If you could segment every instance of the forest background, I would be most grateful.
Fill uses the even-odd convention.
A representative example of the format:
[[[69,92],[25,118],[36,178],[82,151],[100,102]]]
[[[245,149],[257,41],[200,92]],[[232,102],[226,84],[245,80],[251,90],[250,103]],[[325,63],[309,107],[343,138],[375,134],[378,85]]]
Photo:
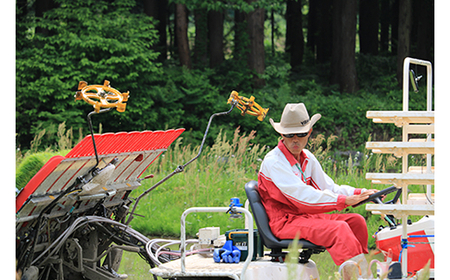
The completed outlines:
[[[251,116],[241,117],[236,109],[231,115],[214,120],[207,142],[211,146],[220,130],[231,140],[237,126],[243,134],[257,131],[251,141],[269,147],[276,145],[278,139],[267,119],[278,121],[285,104],[289,102],[304,102],[311,114],[320,113],[324,116],[315,126],[313,137],[322,134],[328,139],[330,135],[338,135],[332,146],[337,155],[344,151],[364,151],[364,144],[372,134],[373,141],[400,139],[401,130],[392,125],[374,124],[364,116],[368,110],[402,110],[401,72],[403,59],[408,56],[435,62],[435,3],[431,0],[365,0],[231,1],[195,0],[188,1],[148,0],[71,1],[67,0],[17,0],[15,6],[14,67],[15,89],[15,138],[16,156],[41,149],[60,150],[58,128],[63,122],[70,132],[69,139],[80,139],[88,134],[86,116],[93,108],[73,98],[80,80],[93,84],[102,84],[105,79],[122,92],[129,91],[130,95],[126,111],[93,116],[95,132],[113,132],[139,130],[159,130],[182,127],[187,129],[182,135],[183,145],[199,145],[210,114],[230,109],[226,102],[232,89],[247,97],[255,96],[258,103],[269,110],[268,117],[261,123]],[[425,109],[425,77],[418,93],[411,93],[410,108],[414,110]],[[416,66],[415,71],[425,76],[422,68]]]
[[[212,143],[215,136],[221,129],[230,137],[237,126],[245,133],[256,130],[254,141],[269,146],[275,146],[278,138],[269,124],[268,117],[278,121],[285,104],[289,102],[304,102],[311,115],[319,112],[324,116],[315,126],[314,134],[337,135],[339,139],[334,147],[338,150],[360,150],[371,134],[375,140],[386,140],[400,136],[400,131],[391,125],[374,124],[364,116],[367,110],[402,110],[401,73],[403,59],[409,56],[434,62],[434,0],[375,0],[371,1],[307,0],[290,1],[246,0],[219,1],[207,0],[175,1],[163,0],[111,0],[105,1],[33,0],[18,0],[16,7],[16,147],[22,151],[28,150],[35,136],[45,130],[39,146],[57,148],[57,126],[65,121],[66,128],[71,128],[75,140],[88,134],[86,116],[93,108],[73,99],[79,81],[86,81],[90,84],[103,84],[103,80],[109,80],[112,86],[122,92],[129,91],[130,97],[125,113],[102,114],[94,116],[94,130],[106,132],[153,130],[184,127],[183,140],[185,144],[199,144],[210,114],[228,109],[226,102],[232,89],[247,97],[255,96],[257,102],[269,110],[267,119],[261,123],[250,117],[241,117],[237,112],[226,118],[218,118],[212,127],[208,143]],[[412,95],[410,108],[416,110],[425,109],[425,85],[420,93]],[[424,69],[414,69],[421,75]]]

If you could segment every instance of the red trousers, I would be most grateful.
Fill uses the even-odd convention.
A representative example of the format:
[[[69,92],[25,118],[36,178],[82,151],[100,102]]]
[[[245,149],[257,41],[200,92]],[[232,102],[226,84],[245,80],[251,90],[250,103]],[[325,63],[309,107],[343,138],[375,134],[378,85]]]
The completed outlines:
[[[330,254],[336,265],[340,265],[347,260],[362,253],[368,254],[368,233],[365,220],[361,215],[352,213],[350,214],[318,214],[290,215],[284,225],[282,230],[278,232],[277,237],[281,239],[292,239],[295,234],[299,233],[301,238],[305,239],[317,245],[325,247]]]

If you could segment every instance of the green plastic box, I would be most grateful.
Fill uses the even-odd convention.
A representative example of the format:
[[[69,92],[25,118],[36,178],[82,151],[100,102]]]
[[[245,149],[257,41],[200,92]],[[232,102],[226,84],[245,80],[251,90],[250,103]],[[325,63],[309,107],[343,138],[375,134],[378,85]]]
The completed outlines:
[[[226,240],[232,240],[234,246],[238,247],[241,252],[240,261],[245,261],[248,255],[248,229],[233,229],[235,230],[230,230],[225,233]],[[258,258],[262,258],[264,253],[263,245],[257,229],[254,229],[254,250],[252,260],[253,261],[257,260]]]

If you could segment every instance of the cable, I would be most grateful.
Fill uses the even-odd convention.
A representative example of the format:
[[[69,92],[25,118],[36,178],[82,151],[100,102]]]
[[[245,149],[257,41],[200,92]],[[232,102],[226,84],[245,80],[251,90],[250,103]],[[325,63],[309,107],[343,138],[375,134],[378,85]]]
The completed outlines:
[[[76,219],[73,224],[69,227],[53,242],[36,258],[31,262],[31,265],[33,265],[48,252],[54,247],[53,251],[40,263],[40,265],[53,255],[53,254],[59,250],[66,240],[72,233],[73,231],[79,227],[79,224],[83,225],[87,222],[87,217],[81,217],[77,219]]]
[[[149,239],[140,233],[133,229],[119,222],[108,219],[103,217],[95,216],[84,216],[76,219],[69,227],[36,258],[32,261],[31,265],[35,264],[48,253],[47,257],[40,261],[38,266],[40,266],[47,261],[50,257],[58,252],[69,237],[72,233],[81,227],[86,225],[90,223],[104,223],[111,224],[117,226],[121,230],[129,234],[135,238],[143,244],[147,244],[149,241]]]
[[[214,252],[210,249],[212,248],[203,248],[205,249],[200,249],[192,251],[186,253],[186,257],[187,256],[198,253],[203,252]],[[169,251],[168,252],[160,253],[161,254],[165,254],[172,255],[181,256],[181,253],[177,252]],[[160,254],[155,255],[158,257],[159,255]]]
[[[146,245],[146,249],[147,253],[153,262],[158,266],[162,264],[161,260],[160,262],[161,255],[167,254],[168,255],[177,255],[176,252],[161,252],[165,247],[174,245],[178,244],[182,244],[180,240],[158,239],[154,239],[149,241]],[[198,243],[198,239],[189,239],[184,243],[189,244]],[[155,250],[155,253],[153,252],[154,248],[152,247],[156,246],[160,246],[157,244],[163,242],[164,242],[168,243],[164,245],[159,247]],[[167,261],[164,262],[166,262],[172,260],[166,257]]]
[[[431,205],[435,205],[434,204],[430,199],[427,194],[427,192],[424,185],[422,185],[422,187],[424,191],[425,196],[428,201]]]

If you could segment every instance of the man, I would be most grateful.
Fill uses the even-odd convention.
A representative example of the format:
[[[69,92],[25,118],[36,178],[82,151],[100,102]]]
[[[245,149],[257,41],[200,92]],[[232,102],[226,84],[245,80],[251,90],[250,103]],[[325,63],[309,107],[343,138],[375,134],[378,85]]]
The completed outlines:
[[[325,247],[330,254],[336,265],[340,265],[347,260],[353,260],[361,266],[363,277],[367,275],[367,262],[363,254],[368,254],[368,234],[365,220],[360,214],[324,214],[334,210],[341,210],[347,207],[358,203],[377,191],[373,190],[359,189],[344,185],[336,185],[333,181],[323,170],[319,162],[311,152],[305,149],[314,124],[321,118],[321,114],[316,114],[310,119],[304,103],[286,105],[282,114],[280,122],[276,123],[270,118],[270,122],[274,129],[281,135],[282,139],[275,148],[266,155],[262,163],[258,177],[258,190],[270,221],[269,224],[274,235],[281,239],[294,239],[297,233],[303,238],[317,245]]]

